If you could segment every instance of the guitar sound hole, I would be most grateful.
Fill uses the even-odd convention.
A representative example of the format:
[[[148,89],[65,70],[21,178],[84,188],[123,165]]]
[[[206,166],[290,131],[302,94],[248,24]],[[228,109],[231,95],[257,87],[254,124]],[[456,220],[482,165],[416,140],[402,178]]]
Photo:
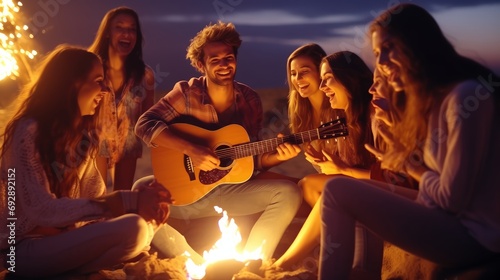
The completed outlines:
[[[220,167],[224,167],[223,168],[231,166],[231,165],[233,162],[234,161],[230,158],[221,158],[220,161],[221,159]]]
[[[220,168],[225,168],[230,166],[233,164],[234,160],[231,156],[230,154],[225,154],[230,152],[229,151],[229,150],[223,152],[219,150],[230,148],[230,146],[226,145],[222,145],[220,146],[219,146],[214,150],[219,151],[217,154],[219,156],[220,162]]]

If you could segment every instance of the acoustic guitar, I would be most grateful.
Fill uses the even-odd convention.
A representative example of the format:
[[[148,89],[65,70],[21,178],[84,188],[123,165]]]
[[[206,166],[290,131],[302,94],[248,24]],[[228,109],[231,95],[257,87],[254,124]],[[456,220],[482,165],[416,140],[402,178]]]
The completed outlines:
[[[300,144],[319,139],[326,139],[347,136],[348,134],[345,118],[340,118],[324,124],[315,129],[307,131],[260,141],[250,142],[248,134],[242,126],[235,124],[228,125],[217,130],[207,130],[190,124],[180,123],[169,125],[169,129],[177,135],[196,144],[212,148],[220,160],[219,168],[208,171],[202,171],[192,164],[190,157],[178,151],[164,147],[151,148],[151,153],[153,173],[157,180],[169,190],[177,205],[185,205],[195,202],[219,185],[229,183],[234,184],[246,182],[254,172],[254,161],[253,156],[273,151],[282,143]]]

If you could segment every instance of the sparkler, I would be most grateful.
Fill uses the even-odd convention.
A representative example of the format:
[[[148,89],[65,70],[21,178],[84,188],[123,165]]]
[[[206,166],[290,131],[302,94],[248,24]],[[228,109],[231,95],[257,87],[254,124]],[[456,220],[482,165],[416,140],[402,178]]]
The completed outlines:
[[[28,50],[23,47],[30,45],[29,40],[34,37],[29,31],[28,26],[16,23],[22,19],[19,13],[22,3],[20,2],[15,3],[11,0],[0,0],[0,81],[8,77],[15,80],[20,77],[30,80],[32,75],[31,68],[28,61],[33,59],[37,53],[35,50]],[[22,76],[26,73],[27,77]]]

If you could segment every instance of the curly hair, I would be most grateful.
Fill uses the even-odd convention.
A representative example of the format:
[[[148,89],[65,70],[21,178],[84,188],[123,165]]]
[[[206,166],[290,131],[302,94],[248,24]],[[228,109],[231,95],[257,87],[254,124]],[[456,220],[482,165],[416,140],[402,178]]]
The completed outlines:
[[[187,54],[185,58],[190,60],[191,64],[195,69],[201,73],[204,71],[198,66],[199,62],[203,63],[204,54],[203,52],[203,48],[207,43],[218,42],[222,42],[232,47],[235,57],[237,57],[238,50],[241,45],[242,41],[238,32],[237,32],[233,23],[224,23],[220,21],[218,23],[205,26],[201,31],[199,31],[195,37],[191,39],[190,44],[187,49]]]
[[[2,148],[2,157],[13,140],[13,135],[18,123],[23,120],[30,119],[36,121],[38,133],[35,140],[35,147],[38,153],[50,185],[51,192],[58,197],[69,196],[76,192],[79,180],[78,175],[78,169],[89,156],[95,155],[98,144],[98,138],[96,132],[97,118],[93,116],[81,116],[77,99],[80,84],[85,81],[96,63],[102,64],[99,57],[93,53],[80,48],[66,45],[60,45],[56,49],[46,56],[39,67],[39,71],[33,79],[31,83],[25,86],[21,94],[24,98],[13,118],[9,122],[4,133],[4,142]]]

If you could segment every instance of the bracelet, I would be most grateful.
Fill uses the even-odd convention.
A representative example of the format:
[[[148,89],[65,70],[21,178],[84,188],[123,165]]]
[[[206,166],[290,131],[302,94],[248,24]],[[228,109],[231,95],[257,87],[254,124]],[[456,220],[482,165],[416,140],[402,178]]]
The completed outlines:
[[[125,214],[126,213],[137,213],[138,192],[134,191],[120,191],[120,193]]]

